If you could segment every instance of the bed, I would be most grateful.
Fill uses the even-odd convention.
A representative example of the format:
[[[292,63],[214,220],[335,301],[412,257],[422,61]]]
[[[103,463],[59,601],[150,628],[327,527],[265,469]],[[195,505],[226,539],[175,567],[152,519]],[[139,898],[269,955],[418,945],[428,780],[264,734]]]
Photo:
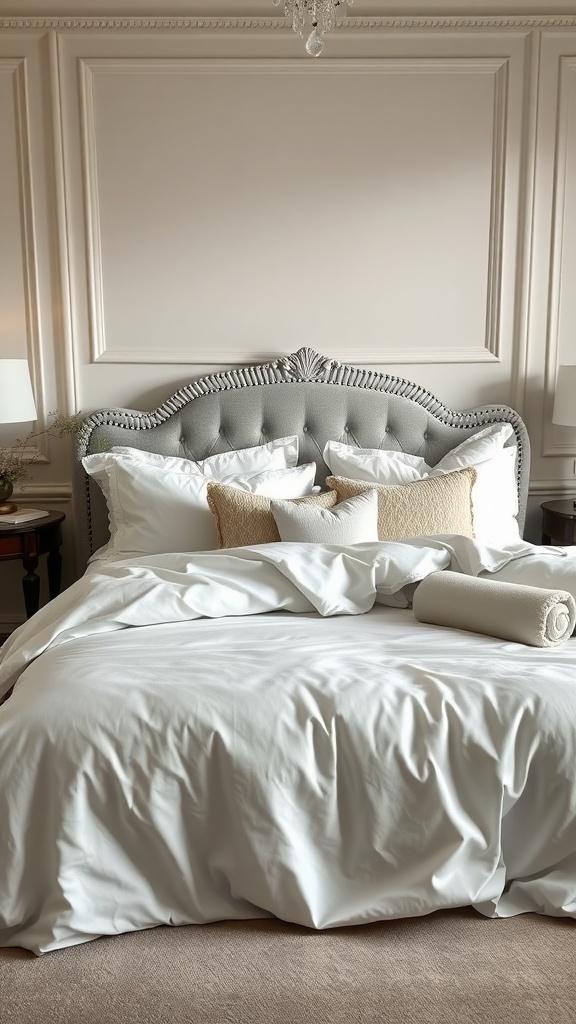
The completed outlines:
[[[319,930],[470,905],[494,919],[527,912],[576,916],[576,645],[573,639],[576,562],[572,549],[538,547],[522,540],[529,476],[529,439],[520,415],[504,405],[454,412],[419,385],[302,350],[266,364],[223,372],[194,381],[151,413],[107,408],[88,415],[79,434],[75,513],[87,572],[12,634],[0,655],[0,944],[44,953],[98,937],[153,927],[272,916]],[[419,595],[439,582],[469,587],[447,621],[433,622],[440,600],[433,590],[427,613],[416,614]],[[554,619],[548,635],[530,609],[545,600]],[[473,588],[490,587],[488,602]]]

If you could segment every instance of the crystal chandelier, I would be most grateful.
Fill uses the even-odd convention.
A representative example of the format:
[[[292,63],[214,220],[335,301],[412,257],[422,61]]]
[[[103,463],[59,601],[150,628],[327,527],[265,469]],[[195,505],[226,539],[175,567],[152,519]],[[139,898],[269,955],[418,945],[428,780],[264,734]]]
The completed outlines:
[[[295,32],[303,37],[305,25],[308,19],[312,29],[306,43],[306,51],[310,56],[319,57],[324,47],[323,35],[334,27],[336,20],[336,8],[347,3],[352,4],[354,0],[284,0],[284,6],[285,14],[292,17],[292,26]],[[273,0],[275,5],[279,5],[282,0]]]

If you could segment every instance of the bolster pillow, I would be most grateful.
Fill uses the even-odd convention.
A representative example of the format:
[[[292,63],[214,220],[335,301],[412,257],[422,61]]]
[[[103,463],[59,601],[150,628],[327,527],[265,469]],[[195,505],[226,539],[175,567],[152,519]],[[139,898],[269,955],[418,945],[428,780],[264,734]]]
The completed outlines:
[[[417,585],[413,599],[413,612],[418,621],[467,630],[537,647],[554,647],[566,641],[572,634],[576,620],[576,604],[571,594],[563,590],[547,589],[468,576],[460,573],[444,570],[430,574]]]

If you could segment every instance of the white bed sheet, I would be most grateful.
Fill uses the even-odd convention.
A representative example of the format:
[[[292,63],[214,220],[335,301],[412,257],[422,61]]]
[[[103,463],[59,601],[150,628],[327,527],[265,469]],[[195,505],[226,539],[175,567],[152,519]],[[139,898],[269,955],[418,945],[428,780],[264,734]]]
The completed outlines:
[[[278,612],[148,625],[68,639],[31,660],[0,712],[0,945],[21,945],[39,953],[98,937],[154,926],[273,915],[308,927],[329,928],[471,904],[492,917],[531,911],[576,917],[576,642],[552,649],[539,649],[417,623],[410,611],[376,606],[364,614],[323,617],[314,612]]]

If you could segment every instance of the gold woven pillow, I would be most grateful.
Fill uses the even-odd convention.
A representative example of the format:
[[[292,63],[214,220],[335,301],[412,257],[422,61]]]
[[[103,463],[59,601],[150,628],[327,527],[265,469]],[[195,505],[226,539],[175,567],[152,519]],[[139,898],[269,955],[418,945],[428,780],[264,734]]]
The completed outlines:
[[[207,502],[214,517],[219,548],[226,548],[275,542],[281,539],[273,516],[270,510],[270,498],[241,490],[228,485],[209,482],[207,486]],[[327,492],[291,499],[298,504],[306,504],[321,508],[329,508],[335,505],[337,501],[336,491],[331,490]]]
[[[378,532],[380,540],[399,540],[414,536],[430,536],[440,534],[456,534],[474,537],[473,522],[472,489],[476,479],[476,470],[470,467],[465,469],[400,485],[384,485],[331,476],[326,479],[327,486],[334,490],[339,502],[372,488],[378,491]]]

